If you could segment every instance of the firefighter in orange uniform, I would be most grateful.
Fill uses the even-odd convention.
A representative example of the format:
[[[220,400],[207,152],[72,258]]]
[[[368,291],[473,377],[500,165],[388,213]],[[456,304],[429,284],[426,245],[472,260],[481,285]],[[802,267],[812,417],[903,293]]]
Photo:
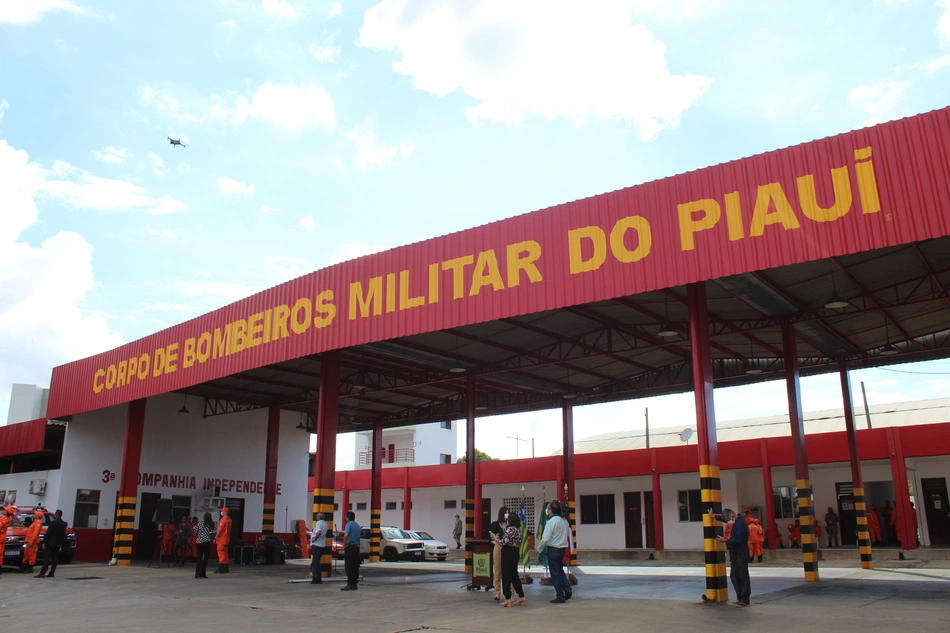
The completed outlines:
[[[36,558],[42,525],[43,510],[34,510],[34,518],[27,530],[25,538],[25,544],[23,558],[20,569],[20,573],[32,573]]]
[[[892,512],[890,516],[890,524],[895,532],[899,544],[903,544],[902,535],[903,529],[900,521],[898,520],[899,514],[898,512]],[[911,512],[914,524],[914,536],[915,540],[919,526],[916,512],[914,508],[914,505],[911,501]]]
[[[170,559],[173,555],[173,548],[177,530],[174,523],[168,523],[163,526],[163,531],[162,554],[166,559]]]
[[[4,545],[6,541],[6,537],[7,529],[12,522],[12,518],[16,510],[15,506],[4,508],[4,510],[0,513],[0,573],[2,573],[2,569],[4,550]]]
[[[820,523],[815,519],[812,524],[813,526],[813,532],[815,537],[815,541],[816,547],[820,547],[820,538],[822,530]]]
[[[229,516],[229,509],[225,507],[220,510],[220,519],[217,527],[216,538],[219,567],[214,573],[229,573],[229,558],[228,551],[231,534],[232,522]]]
[[[879,519],[876,507],[875,505],[869,505],[866,515],[868,528],[870,535],[870,539],[873,544],[879,544],[882,539]]]
[[[752,522],[749,526],[749,541],[750,563],[754,560],[757,555],[759,563],[763,562],[763,554],[764,532],[759,520],[753,518]]]
[[[801,536],[800,525],[797,519],[794,523],[790,523],[788,526],[789,534],[789,538],[790,548],[795,547],[800,547],[801,540]]]

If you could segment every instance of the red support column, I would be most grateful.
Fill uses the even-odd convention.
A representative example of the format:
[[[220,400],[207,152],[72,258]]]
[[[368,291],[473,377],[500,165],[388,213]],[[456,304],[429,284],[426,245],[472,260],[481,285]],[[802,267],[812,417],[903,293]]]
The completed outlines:
[[[763,473],[763,480],[765,500],[765,507],[764,528],[769,550],[773,550],[777,549],[777,537],[778,533],[777,526],[775,522],[774,497],[770,463],[767,448],[767,443],[765,439],[760,439],[760,445],[761,465]]]
[[[909,480],[907,474],[905,461],[900,439],[900,428],[894,427],[886,429],[896,506],[894,513],[897,535],[901,542],[902,551],[917,549],[917,524],[915,511],[911,504],[909,490]],[[889,525],[888,529],[892,529]]]
[[[714,514],[721,514],[722,508],[721,485],[713,394],[713,376],[709,336],[709,323],[704,282],[688,284],[687,289],[692,360],[692,373],[697,421],[697,435],[701,497],[705,510],[712,508]],[[725,568],[725,546],[715,538],[723,535],[722,524],[704,511],[703,518],[706,588],[703,600],[709,602],[725,602],[729,599]]]
[[[662,494],[660,484],[660,473],[658,472],[656,458],[656,448],[651,449],[651,461],[653,504],[654,538],[654,549],[661,552],[664,548],[663,527],[662,498]]]
[[[787,393],[795,471],[804,571],[805,581],[817,581],[819,577],[817,546],[814,531],[814,509],[803,423],[803,415],[801,402],[797,348],[797,341],[793,325],[787,323],[782,325],[782,334]]]
[[[134,531],[137,497],[138,479],[140,464],[146,404],[146,399],[139,399],[128,403],[123,449],[122,468],[120,475],[119,497],[117,506],[113,553],[117,565],[126,566],[131,565],[132,545]]]
[[[263,502],[262,535],[274,535],[274,529],[278,462],[280,406],[271,406],[268,410],[268,422],[266,438],[265,469]]]
[[[321,362],[317,417],[315,427],[317,438],[315,461],[312,518],[312,526],[315,525],[317,513],[323,512],[329,532],[333,532],[333,510],[336,468],[336,444],[338,425],[339,351],[321,353]],[[326,548],[321,560],[321,577],[329,577],[332,563],[332,548]],[[275,478],[275,496],[276,494],[276,476]]]
[[[863,481],[859,458],[851,388],[846,362],[839,362],[839,371],[842,393],[843,406],[849,450],[849,455],[852,474],[852,493],[855,505],[857,529],[857,539],[862,569],[873,569],[872,547],[867,522],[866,506],[864,495]]]
[[[470,577],[472,573],[473,554],[469,545],[470,541],[474,540],[474,507],[475,485],[475,384],[473,375],[469,373],[467,377],[465,406],[467,419],[466,432],[466,485],[465,508],[465,574]]]
[[[403,518],[403,525],[405,530],[411,529],[412,491],[409,478],[409,468],[404,468],[404,479]]]
[[[569,398],[562,398],[563,459],[564,479],[568,491],[566,498],[568,513],[568,520],[571,531],[573,546],[570,555],[570,566],[577,566],[576,506],[575,501],[576,494],[575,483],[575,474],[574,465],[575,461],[574,448],[573,419],[573,400]]]
[[[372,451],[371,496],[370,545],[370,562],[380,562],[380,551],[381,533],[380,529],[381,519],[381,480],[383,444],[381,423],[376,422],[373,428]]]

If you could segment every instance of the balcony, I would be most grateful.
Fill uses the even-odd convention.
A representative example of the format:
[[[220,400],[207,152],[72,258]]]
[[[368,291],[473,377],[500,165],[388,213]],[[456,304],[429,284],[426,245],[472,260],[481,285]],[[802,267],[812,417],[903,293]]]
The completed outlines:
[[[392,449],[384,448],[381,450],[383,464],[407,463],[415,463],[415,450],[412,448],[396,448]],[[358,466],[372,466],[372,452],[367,451],[365,452],[360,452],[358,458]]]

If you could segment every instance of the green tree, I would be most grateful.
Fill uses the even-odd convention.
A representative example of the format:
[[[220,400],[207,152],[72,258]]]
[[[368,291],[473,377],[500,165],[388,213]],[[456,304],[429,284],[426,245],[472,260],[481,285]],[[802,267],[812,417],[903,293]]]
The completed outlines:
[[[476,448],[475,451],[475,461],[478,462],[493,461],[492,457]],[[466,456],[463,455],[462,457],[458,458],[457,463],[466,463]]]

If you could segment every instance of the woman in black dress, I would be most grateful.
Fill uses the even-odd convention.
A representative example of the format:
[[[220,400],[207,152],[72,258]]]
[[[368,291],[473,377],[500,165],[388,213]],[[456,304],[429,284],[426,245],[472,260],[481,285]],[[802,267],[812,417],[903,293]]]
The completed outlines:
[[[494,538],[502,547],[502,587],[506,600],[501,606],[507,607],[527,605],[517,568],[520,557],[520,547],[522,539],[520,517],[515,513],[510,513],[507,528],[503,536]],[[518,601],[512,602],[512,587],[519,597]]]
[[[203,521],[198,525],[197,530],[196,546],[197,550],[197,562],[195,576],[196,579],[207,579],[206,571],[210,553],[211,543],[216,533],[216,528],[210,512],[206,512],[203,517]]]

